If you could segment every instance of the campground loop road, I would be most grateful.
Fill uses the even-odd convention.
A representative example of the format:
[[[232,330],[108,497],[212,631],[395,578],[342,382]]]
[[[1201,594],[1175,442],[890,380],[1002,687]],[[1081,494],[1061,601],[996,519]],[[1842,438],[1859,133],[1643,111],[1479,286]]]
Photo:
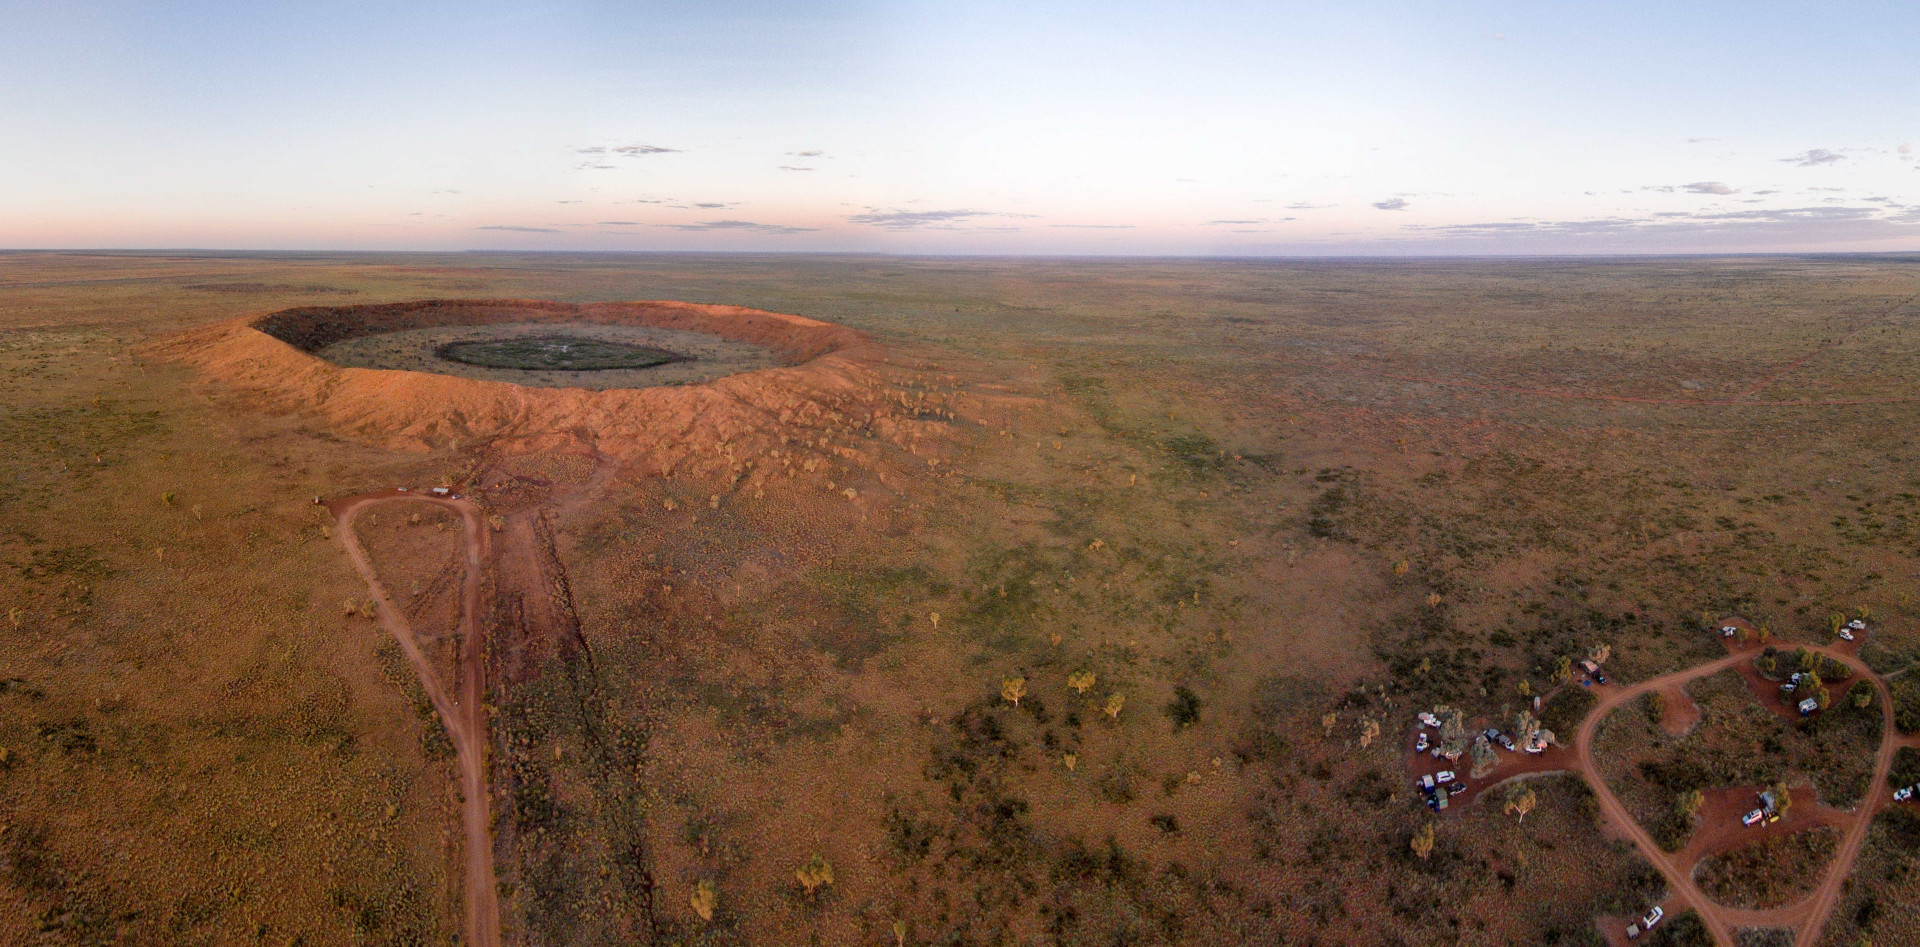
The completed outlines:
[[[1576,741],[1580,773],[1594,791],[1603,815],[1626,835],[1669,882],[1671,915],[1688,906],[1696,910],[1717,945],[1734,947],[1733,929],[1744,927],[1795,927],[1795,947],[1812,947],[1820,936],[1856,860],[1874,816],[1890,799],[1887,778],[1897,746],[1902,742],[1897,735],[1889,689],[1883,680],[1852,655],[1826,646],[1805,647],[1842,663],[1876,687],[1883,718],[1882,736],[1868,790],[1856,806],[1842,842],[1828,866],[1822,884],[1800,903],[1767,910],[1736,909],[1719,905],[1704,895],[1692,879],[1692,866],[1683,872],[1630,814],[1601,777],[1593,758],[1592,741],[1600,723],[1617,707],[1648,692],[1678,685],[1750,662],[1759,650],[1757,643],[1735,650],[1726,657],[1622,688],[1597,687],[1599,700],[1582,722]]]
[[[388,489],[328,502],[327,506],[336,518],[339,537],[351,562],[367,584],[377,607],[378,620],[402,649],[446,729],[455,749],[462,782],[463,861],[465,930],[461,943],[475,947],[499,947],[501,926],[492,845],[486,756],[488,744],[486,711],[483,704],[485,659],[481,626],[483,566],[488,555],[488,532],[475,507],[467,501]],[[402,610],[396,608],[380,582],[370,559],[354,534],[353,523],[367,506],[389,502],[427,503],[451,509],[461,515],[466,539],[466,569],[460,614],[461,650],[457,699],[448,695],[447,687],[420,648]]]

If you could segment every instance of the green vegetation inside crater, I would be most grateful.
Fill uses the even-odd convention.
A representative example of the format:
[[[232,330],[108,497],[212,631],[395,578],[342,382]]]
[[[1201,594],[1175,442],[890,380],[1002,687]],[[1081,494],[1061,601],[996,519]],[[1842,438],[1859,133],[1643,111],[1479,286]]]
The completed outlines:
[[[687,359],[681,355],[652,347],[563,335],[524,338],[455,341],[439,347],[435,354],[444,359],[483,367],[528,370],[584,371],[646,368]]]

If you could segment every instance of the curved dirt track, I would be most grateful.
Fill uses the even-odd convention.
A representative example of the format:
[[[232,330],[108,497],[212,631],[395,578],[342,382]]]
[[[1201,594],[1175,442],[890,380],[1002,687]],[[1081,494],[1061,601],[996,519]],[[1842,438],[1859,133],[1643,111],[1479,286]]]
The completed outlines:
[[[487,532],[475,508],[467,501],[389,490],[349,497],[327,504],[337,519],[339,537],[351,562],[364,579],[377,606],[377,618],[402,649],[442,721],[455,748],[462,783],[463,861],[465,928],[462,943],[474,947],[499,947],[501,925],[493,857],[486,765],[487,723],[482,699],[485,672],[481,625],[483,563],[487,554]],[[378,578],[371,561],[352,530],[354,522],[366,506],[386,502],[429,503],[459,512],[465,532],[467,560],[460,615],[461,648],[459,696],[451,699],[442,680],[420,648],[402,610],[396,609]]]
[[[1647,859],[1665,876],[1671,889],[1669,915],[1691,906],[1698,914],[1718,945],[1733,947],[1733,929],[1744,927],[1795,927],[1795,947],[1811,947],[1817,942],[1862,846],[1874,814],[1890,799],[1887,780],[1898,740],[1894,726],[1891,699],[1886,683],[1849,652],[1820,645],[1807,648],[1843,663],[1876,686],[1883,717],[1882,735],[1868,791],[1855,809],[1820,887],[1798,904],[1762,910],[1728,908],[1711,901],[1694,883],[1691,864],[1683,871],[1630,814],[1601,777],[1592,755],[1592,739],[1602,719],[1623,703],[1651,691],[1677,687],[1689,681],[1750,662],[1758,645],[1737,649],[1725,657],[1623,688],[1597,687],[1599,700],[1583,721],[1576,740],[1579,772],[1592,788],[1604,816],[1625,833]]]

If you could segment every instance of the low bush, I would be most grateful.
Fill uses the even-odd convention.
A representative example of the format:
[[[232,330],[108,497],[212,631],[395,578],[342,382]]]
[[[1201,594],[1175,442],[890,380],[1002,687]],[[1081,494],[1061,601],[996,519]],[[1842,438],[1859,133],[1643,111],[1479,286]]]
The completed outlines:
[[[1540,716],[1541,726],[1553,731],[1560,742],[1571,745],[1580,724],[1598,700],[1586,688],[1570,685],[1563,688],[1544,703]]]

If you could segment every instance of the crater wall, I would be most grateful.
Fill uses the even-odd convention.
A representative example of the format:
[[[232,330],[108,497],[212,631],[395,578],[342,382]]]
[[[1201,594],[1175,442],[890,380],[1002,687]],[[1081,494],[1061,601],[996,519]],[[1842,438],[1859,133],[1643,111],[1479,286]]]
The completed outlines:
[[[821,427],[858,427],[898,443],[915,423],[888,409],[880,373],[885,353],[877,343],[853,329],[805,317],[736,307],[665,301],[574,303],[509,300],[436,300],[338,307],[300,307],[213,324],[154,344],[153,354],[193,365],[217,385],[263,410],[308,413],[340,435],[413,450],[486,444],[508,453],[578,445],[648,469],[725,469],[734,453],[763,450]],[[701,332],[756,344],[775,352],[781,365],[685,386],[598,390],[541,388],[422,372],[343,367],[312,354],[328,345],[359,336],[423,327],[540,321],[652,326]]]

